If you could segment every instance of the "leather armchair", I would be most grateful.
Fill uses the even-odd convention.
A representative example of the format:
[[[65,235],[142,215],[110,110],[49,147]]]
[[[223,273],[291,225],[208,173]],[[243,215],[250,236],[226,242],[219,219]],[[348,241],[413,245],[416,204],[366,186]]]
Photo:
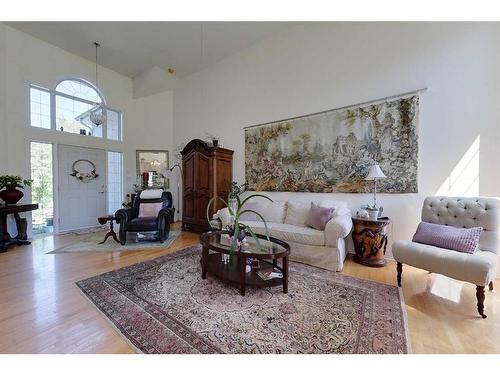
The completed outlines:
[[[139,194],[135,197],[132,208],[118,210],[115,214],[117,221],[120,225],[119,234],[120,243],[125,246],[127,232],[147,232],[154,231],[158,232],[159,241],[163,243],[168,237],[170,230],[170,225],[173,220],[175,210],[172,206],[172,194],[169,192],[163,192],[160,198],[150,199],[141,199]],[[141,203],[158,203],[162,202],[162,208],[159,212],[157,217],[138,217],[139,213],[139,208]]]

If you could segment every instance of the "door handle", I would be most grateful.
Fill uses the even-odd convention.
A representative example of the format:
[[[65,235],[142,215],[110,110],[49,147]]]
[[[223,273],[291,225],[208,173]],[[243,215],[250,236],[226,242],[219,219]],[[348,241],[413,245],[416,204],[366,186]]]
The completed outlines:
[[[97,193],[101,194],[104,194],[106,192],[104,191],[102,191]]]

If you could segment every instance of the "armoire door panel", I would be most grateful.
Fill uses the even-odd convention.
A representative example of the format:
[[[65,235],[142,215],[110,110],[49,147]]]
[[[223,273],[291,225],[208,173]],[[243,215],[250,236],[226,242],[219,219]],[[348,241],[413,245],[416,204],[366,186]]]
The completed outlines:
[[[183,228],[198,231],[204,231],[209,229],[206,216],[208,203],[214,196],[218,195],[226,199],[231,187],[232,175],[232,157],[233,151],[221,148],[214,147],[201,140],[193,140],[189,142],[181,153],[183,156],[184,177],[183,186]],[[223,207],[218,202],[210,214]]]

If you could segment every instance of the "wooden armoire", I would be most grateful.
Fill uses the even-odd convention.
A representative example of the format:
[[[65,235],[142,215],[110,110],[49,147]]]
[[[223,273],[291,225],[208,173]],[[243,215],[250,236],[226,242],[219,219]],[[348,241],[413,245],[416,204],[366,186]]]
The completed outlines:
[[[209,230],[206,214],[207,205],[212,197],[219,196],[226,200],[228,195],[231,190],[232,174],[232,167],[233,151],[218,147],[214,147],[206,142],[198,139],[194,139],[188,143],[181,152],[182,156],[183,176],[183,198],[182,229],[200,232]],[[224,207],[223,203],[218,200],[211,207],[210,217],[219,209]]]

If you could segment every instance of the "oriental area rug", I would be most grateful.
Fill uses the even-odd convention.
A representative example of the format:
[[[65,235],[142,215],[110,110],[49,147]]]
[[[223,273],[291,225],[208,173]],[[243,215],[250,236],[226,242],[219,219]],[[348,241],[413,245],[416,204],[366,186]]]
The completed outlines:
[[[397,287],[352,277],[294,262],[290,263],[288,294],[284,294],[281,287],[259,289],[248,286],[246,296],[241,296],[237,287],[222,282],[208,275],[206,280],[201,279],[201,246],[194,246],[171,254],[123,268],[77,282],[77,286],[128,342],[140,353],[378,353],[396,354],[409,352],[408,328],[402,295]]]

